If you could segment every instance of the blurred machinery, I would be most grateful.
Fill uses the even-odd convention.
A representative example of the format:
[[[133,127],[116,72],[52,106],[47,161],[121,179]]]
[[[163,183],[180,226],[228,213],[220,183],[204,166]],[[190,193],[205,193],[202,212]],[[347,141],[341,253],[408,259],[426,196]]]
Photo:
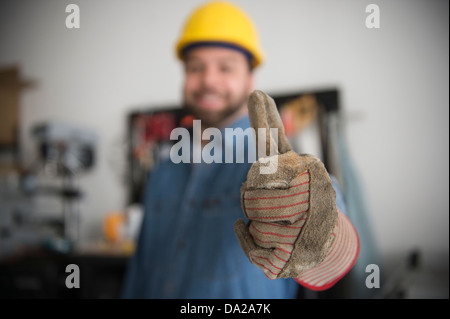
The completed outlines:
[[[19,172],[10,173],[7,178],[3,175],[0,190],[0,228],[1,232],[0,255],[12,252],[24,246],[42,246],[60,252],[69,252],[79,239],[80,225],[80,202],[83,197],[83,193],[76,183],[76,178],[94,168],[97,137],[94,131],[65,123],[57,122],[45,122],[32,127],[31,133],[35,148],[31,165]],[[42,209],[43,203],[51,202],[53,206]]]
[[[80,173],[90,169],[94,164],[94,157],[96,142],[96,136],[94,132],[86,129],[68,125],[67,123],[46,123],[35,126],[32,132],[38,146],[40,161],[43,163],[46,170],[50,170],[50,174],[62,177],[67,177],[71,178]]]
[[[77,203],[82,199],[83,192],[76,186],[75,180],[79,175],[88,171],[95,165],[95,151],[97,142],[97,138],[95,132],[88,129],[58,122],[51,122],[37,125],[33,128],[32,132],[37,148],[37,159],[28,175],[24,180],[23,187],[28,194],[36,194],[55,196],[61,199],[63,203],[63,208],[60,231],[61,237],[72,244],[79,239],[80,218],[80,214]],[[39,186],[35,180],[36,176],[41,173],[53,179],[60,179],[61,186]]]

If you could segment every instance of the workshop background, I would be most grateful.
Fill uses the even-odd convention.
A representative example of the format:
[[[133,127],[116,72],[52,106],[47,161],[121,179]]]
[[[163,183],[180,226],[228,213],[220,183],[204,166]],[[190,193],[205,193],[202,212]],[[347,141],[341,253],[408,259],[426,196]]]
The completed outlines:
[[[41,244],[48,249],[63,253],[74,248],[91,256],[126,256],[131,252],[142,213],[138,204],[130,202],[130,115],[180,105],[183,70],[175,55],[174,45],[188,13],[203,2],[194,0],[148,1],[110,1],[2,0],[0,4],[0,95],[1,99],[0,206],[0,261],[15,255],[25,247]],[[373,259],[364,253],[359,281],[364,281],[374,268],[365,272],[365,265],[378,264],[382,280],[379,288],[373,288],[371,297],[390,298],[448,298],[449,206],[449,1],[431,0],[366,1],[354,0],[333,1],[287,0],[273,1],[235,0],[256,23],[266,59],[256,74],[256,87],[275,95],[333,89],[339,92],[339,120],[346,151],[347,165],[351,165],[363,215],[360,228],[368,231],[362,235],[370,244]],[[80,28],[66,28],[67,6],[73,3],[79,7]],[[368,28],[366,7],[373,3],[379,7],[380,28]],[[39,289],[40,282],[25,276],[14,284],[26,291]],[[63,154],[63,146],[78,154],[78,162]],[[52,239],[54,227],[64,230]],[[98,292],[94,297],[116,297]],[[0,297],[10,297],[4,290]]]

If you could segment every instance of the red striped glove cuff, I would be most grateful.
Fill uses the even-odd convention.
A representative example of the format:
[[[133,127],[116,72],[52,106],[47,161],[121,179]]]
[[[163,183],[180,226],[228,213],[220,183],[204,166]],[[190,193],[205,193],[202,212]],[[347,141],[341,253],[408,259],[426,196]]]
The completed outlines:
[[[360,248],[358,235],[356,230],[345,214],[338,209],[338,220],[333,235],[335,238],[330,249],[325,258],[320,264],[315,267],[308,269],[303,272],[295,279],[298,283],[307,288],[312,290],[319,291],[325,290],[330,288],[349,272],[354,265],[358,257]]]

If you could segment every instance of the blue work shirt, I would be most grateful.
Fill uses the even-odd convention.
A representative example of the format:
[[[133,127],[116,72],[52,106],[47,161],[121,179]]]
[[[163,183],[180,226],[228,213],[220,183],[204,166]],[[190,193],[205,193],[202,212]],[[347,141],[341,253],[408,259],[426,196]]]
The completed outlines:
[[[241,248],[233,227],[237,219],[244,217],[240,202],[240,187],[245,180],[251,164],[246,155],[244,163],[184,163],[175,164],[168,158],[156,164],[149,175],[144,196],[144,216],[139,234],[136,251],[129,261],[125,277],[122,294],[122,298],[151,298],[204,299],[209,298],[232,299],[296,298],[299,284],[292,279],[283,279],[269,280],[260,269],[250,262]],[[250,127],[248,115],[244,116],[228,127],[245,129]],[[253,136],[244,143],[246,148],[254,147]],[[230,146],[230,141],[224,141],[226,147]],[[231,146],[236,150],[234,142]]]

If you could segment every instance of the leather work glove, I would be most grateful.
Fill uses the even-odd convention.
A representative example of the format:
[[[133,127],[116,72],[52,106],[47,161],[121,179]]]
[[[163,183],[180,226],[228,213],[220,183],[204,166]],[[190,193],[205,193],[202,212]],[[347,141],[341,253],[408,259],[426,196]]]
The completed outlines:
[[[273,99],[261,91],[255,91],[250,95],[248,104],[250,121],[255,131],[257,149],[264,147],[257,128],[266,128],[266,153],[258,151],[258,159],[251,167],[241,189],[241,205],[248,224],[242,218],[235,222],[234,229],[242,248],[250,262],[262,269],[269,279],[297,277],[303,272],[320,264],[325,258],[333,243],[338,222],[338,212],[336,206],[336,194],[327,170],[319,159],[311,155],[299,155],[293,151],[285,134],[282,122]],[[278,128],[278,141],[276,153],[272,157],[268,155],[273,138],[268,128]],[[275,170],[270,174],[261,174],[263,170],[275,162]]]

